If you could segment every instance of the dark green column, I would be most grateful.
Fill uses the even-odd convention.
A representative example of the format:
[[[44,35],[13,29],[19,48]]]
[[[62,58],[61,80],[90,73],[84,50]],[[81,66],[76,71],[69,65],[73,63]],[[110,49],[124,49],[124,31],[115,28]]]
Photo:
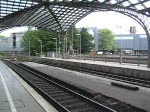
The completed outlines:
[[[63,59],[65,59],[65,52],[66,42],[66,38],[64,34],[62,34],[63,42],[62,46],[63,45],[62,58]]]
[[[148,39],[148,68],[150,68],[150,33],[147,39]]]

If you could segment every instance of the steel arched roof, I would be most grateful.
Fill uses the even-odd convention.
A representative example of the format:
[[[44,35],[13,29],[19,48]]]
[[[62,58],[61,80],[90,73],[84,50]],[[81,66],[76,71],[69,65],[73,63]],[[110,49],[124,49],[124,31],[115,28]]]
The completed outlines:
[[[39,28],[43,28],[49,30],[53,30],[57,32],[66,31],[73,25],[81,19],[90,13],[98,10],[105,11],[105,9],[109,9],[118,8],[127,9],[143,15],[149,17],[150,17],[150,0],[1,0],[0,3],[0,22],[1,30],[12,27],[17,26],[34,26]]]

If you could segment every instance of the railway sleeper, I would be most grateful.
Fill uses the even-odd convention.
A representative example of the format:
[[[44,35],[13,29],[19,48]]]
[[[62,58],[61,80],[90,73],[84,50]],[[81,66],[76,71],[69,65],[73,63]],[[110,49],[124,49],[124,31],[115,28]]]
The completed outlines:
[[[58,96],[62,97],[60,96],[64,97],[62,96],[68,96],[70,94],[66,93],[62,93],[64,92],[60,93],[50,92],[48,94],[53,97],[56,96],[60,97]]]
[[[78,110],[76,109],[86,110],[93,109],[93,107],[89,105],[85,104],[79,105],[73,104],[75,105],[70,105],[67,107],[65,107],[69,110]],[[95,112],[95,111],[94,110],[94,112]]]

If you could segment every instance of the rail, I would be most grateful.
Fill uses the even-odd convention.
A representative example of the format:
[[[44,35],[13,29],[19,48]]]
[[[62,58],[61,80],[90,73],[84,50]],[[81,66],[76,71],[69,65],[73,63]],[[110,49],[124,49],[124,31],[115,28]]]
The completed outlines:
[[[20,64],[16,64],[11,62],[7,60],[3,60],[3,62],[9,66],[11,68],[17,73],[26,81],[33,87],[44,97],[50,102],[53,102],[53,105],[59,110],[61,110],[61,112],[72,112],[74,111],[79,112],[83,111],[94,112],[116,112],[116,111],[109,108],[103,105],[88,98],[72,90],[67,88],[61,84],[58,83],[44,75],[39,73],[37,73],[31,69],[25,67]]]

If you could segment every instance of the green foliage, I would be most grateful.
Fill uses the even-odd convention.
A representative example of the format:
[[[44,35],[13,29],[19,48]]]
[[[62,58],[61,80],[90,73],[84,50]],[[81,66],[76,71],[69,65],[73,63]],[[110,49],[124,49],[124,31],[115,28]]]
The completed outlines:
[[[75,51],[79,51],[80,49],[80,36],[81,35],[81,51],[83,53],[89,53],[94,47],[94,45],[92,43],[93,37],[89,34],[85,28],[82,28],[81,32],[80,32],[74,27],[72,28],[68,31],[68,45],[66,46],[72,46],[72,31],[73,33],[73,48]],[[78,34],[80,33],[80,34],[80,35],[77,35]]]
[[[70,48],[72,48],[72,39],[73,41],[73,49],[75,50],[80,50],[78,49],[79,45],[79,38],[76,34],[80,33],[79,32],[75,27],[72,27],[68,32],[68,42],[67,46],[69,46],[69,49],[69,50],[73,50],[71,49]],[[72,38],[73,35],[73,40]],[[73,34],[72,35],[72,33],[73,33]]]
[[[100,35],[99,39],[100,38],[98,43],[99,45],[98,44],[99,50],[106,50],[110,51],[111,50],[115,50],[117,47],[114,42],[114,36],[111,30],[107,29],[100,29],[99,32],[99,37]]]
[[[50,32],[43,30],[33,30],[29,29],[24,35],[22,40],[21,45],[27,53],[29,50],[29,43],[30,41],[30,45],[31,55],[36,55],[37,53],[40,54],[41,45],[39,40],[43,41],[42,42],[42,51],[45,53],[49,51],[56,51],[56,40],[52,38],[57,38],[57,47],[58,49],[60,45],[61,51],[62,51],[62,43],[63,38],[61,36],[60,39],[61,44],[60,42],[59,44],[59,34],[51,31],[52,32]],[[79,34],[79,33],[79,32],[74,26],[72,30],[71,28],[68,32],[67,39],[67,50],[72,51],[72,31],[73,33],[73,49],[77,51],[78,50],[79,52],[80,48],[80,37],[77,35],[75,34]],[[80,32],[81,33],[82,49],[82,53],[86,53],[91,51],[92,50],[94,45],[93,46],[92,42],[91,42],[93,38],[92,37],[87,31],[84,27],[81,32]]]
[[[80,33],[81,35],[81,46],[82,50],[81,48],[81,53],[89,53],[92,49],[93,51],[94,45],[92,42],[93,38],[87,31],[87,29],[83,28],[82,29]]]
[[[5,36],[1,35],[0,34],[0,38],[5,38]]]
[[[30,41],[30,45],[31,55],[36,55],[37,53],[39,54],[40,52],[41,46],[40,39],[42,43],[42,51],[46,53],[46,52],[50,51],[54,51],[55,49],[55,40],[52,38],[58,38],[58,34],[54,33],[55,32],[50,32],[43,30],[32,30],[30,29],[24,34],[23,39],[21,45],[27,53],[29,50],[29,43]]]
[[[4,53],[0,52],[0,58],[4,57],[6,55]]]

